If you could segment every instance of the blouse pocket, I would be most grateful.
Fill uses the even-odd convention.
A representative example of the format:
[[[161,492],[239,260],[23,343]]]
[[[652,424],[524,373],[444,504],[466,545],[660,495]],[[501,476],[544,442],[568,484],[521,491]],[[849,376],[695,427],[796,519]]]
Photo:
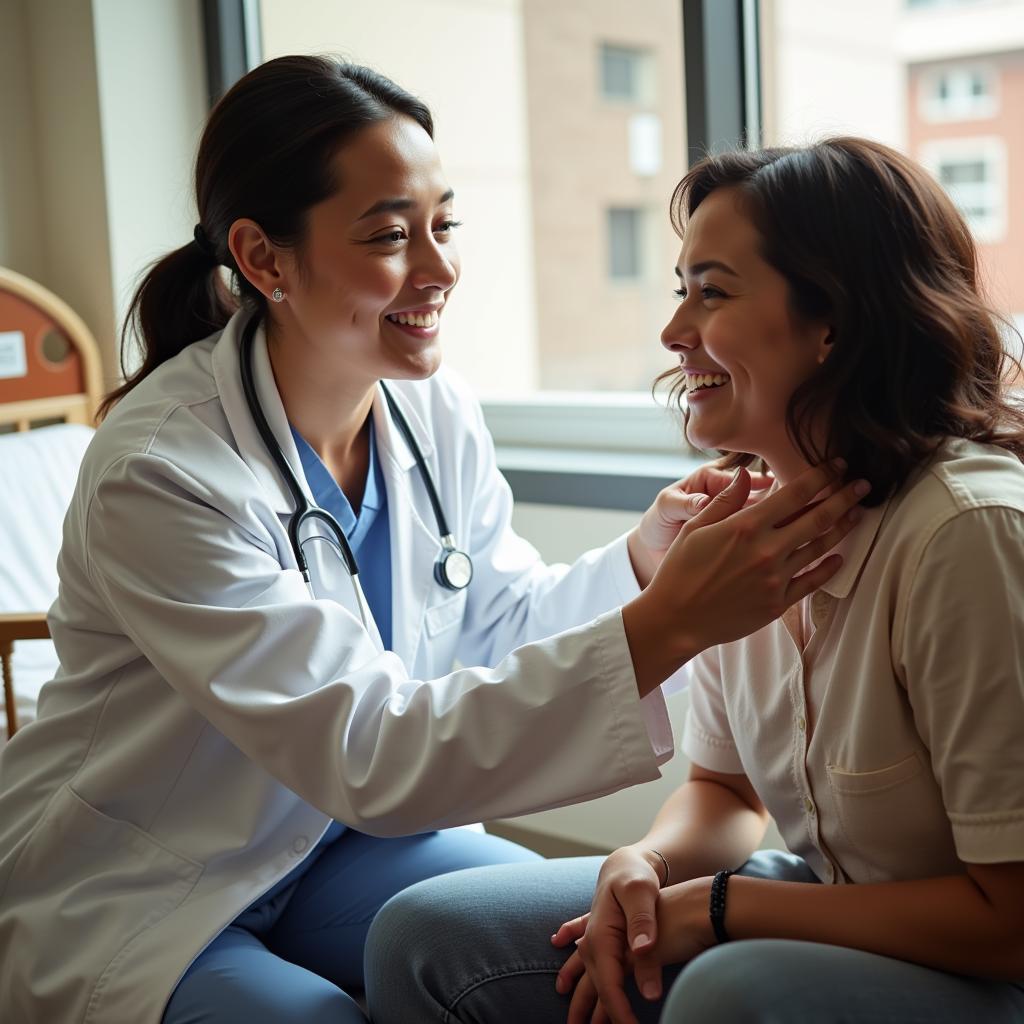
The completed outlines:
[[[826,766],[830,788],[843,837],[849,845],[848,856],[839,850],[833,850],[853,882],[894,880],[912,876],[906,870],[908,850],[943,848],[948,839],[936,826],[947,821],[937,785],[916,752],[907,757],[889,766],[869,771],[853,771],[830,764]]]

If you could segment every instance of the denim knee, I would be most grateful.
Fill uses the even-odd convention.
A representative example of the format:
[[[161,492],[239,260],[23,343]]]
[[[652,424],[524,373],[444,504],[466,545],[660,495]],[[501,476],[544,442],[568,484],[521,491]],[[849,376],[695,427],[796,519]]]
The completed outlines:
[[[794,959],[785,940],[738,940],[712,948],[691,961],[682,971],[669,992],[661,1020],[663,1024],[783,1024],[802,1018],[794,1014],[794,1007],[784,993],[792,990],[792,971],[800,969],[798,961]]]

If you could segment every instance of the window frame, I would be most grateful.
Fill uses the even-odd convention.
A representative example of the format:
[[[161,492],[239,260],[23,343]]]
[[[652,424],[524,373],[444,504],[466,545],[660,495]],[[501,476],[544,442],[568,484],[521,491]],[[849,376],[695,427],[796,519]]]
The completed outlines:
[[[924,121],[930,124],[940,124],[986,120],[998,116],[1000,107],[1000,75],[997,67],[989,61],[963,60],[936,65],[928,68],[921,73],[918,84],[918,108]],[[976,75],[981,76],[988,88],[984,96],[976,97],[959,91],[942,99],[938,94],[939,82],[966,79]]]
[[[981,162],[992,169],[991,180],[985,183],[997,197],[992,214],[982,223],[973,222],[964,214],[975,240],[983,244],[994,244],[1005,240],[1008,229],[1008,209],[1007,147],[1004,138],[992,135],[982,135],[930,140],[920,145],[918,154],[920,161],[941,184],[939,168],[947,162],[965,163],[970,162]],[[947,193],[956,201],[955,195],[947,189]]]

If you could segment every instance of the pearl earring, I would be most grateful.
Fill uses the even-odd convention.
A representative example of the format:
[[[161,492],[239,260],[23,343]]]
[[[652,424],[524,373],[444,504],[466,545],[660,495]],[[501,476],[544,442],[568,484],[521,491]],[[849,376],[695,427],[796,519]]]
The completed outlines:
[[[276,287],[273,291],[271,296],[274,302],[280,303],[284,299],[285,295],[283,291],[280,287]]]

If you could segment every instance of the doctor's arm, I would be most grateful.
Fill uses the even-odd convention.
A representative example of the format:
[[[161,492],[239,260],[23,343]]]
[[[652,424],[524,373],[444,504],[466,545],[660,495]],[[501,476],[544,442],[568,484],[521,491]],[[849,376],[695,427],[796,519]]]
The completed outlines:
[[[658,675],[670,664],[680,667],[696,650],[721,641],[719,625],[732,619],[738,590],[759,604],[753,627],[741,611],[734,617],[744,630],[729,636],[730,640],[765,624],[799,596],[800,585],[790,588],[796,574],[836,543],[853,526],[848,514],[860,499],[854,482],[837,491],[840,469],[817,468],[758,504],[745,509],[753,488],[766,482],[741,470],[728,487],[721,472],[709,466],[694,475],[693,484],[716,496],[700,510],[696,506],[702,496],[685,495],[678,484],[662,491],[635,531],[566,565],[545,565],[535,549],[511,529],[513,494],[497,468],[493,443],[477,403],[466,395],[464,405],[474,419],[466,433],[463,492],[472,498],[462,530],[479,571],[467,593],[467,603],[457,655],[461,663],[491,665],[520,645],[577,626],[619,606],[629,607],[665,562],[656,598],[631,607],[627,629],[636,636],[629,649],[641,659],[642,691],[649,692],[648,675]],[[699,548],[705,565],[728,576],[721,588],[699,566],[683,565],[673,541],[718,523]],[[839,567],[838,559],[832,558],[817,566],[808,581],[817,587]],[[685,627],[678,615],[691,619],[688,639],[677,636]],[[821,491],[832,492],[826,501],[810,507]],[[799,516],[786,530],[777,526]],[[670,670],[653,685],[667,680]],[[709,639],[702,631],[711,624]],[[746,581],[736,588],[737,576]]]

